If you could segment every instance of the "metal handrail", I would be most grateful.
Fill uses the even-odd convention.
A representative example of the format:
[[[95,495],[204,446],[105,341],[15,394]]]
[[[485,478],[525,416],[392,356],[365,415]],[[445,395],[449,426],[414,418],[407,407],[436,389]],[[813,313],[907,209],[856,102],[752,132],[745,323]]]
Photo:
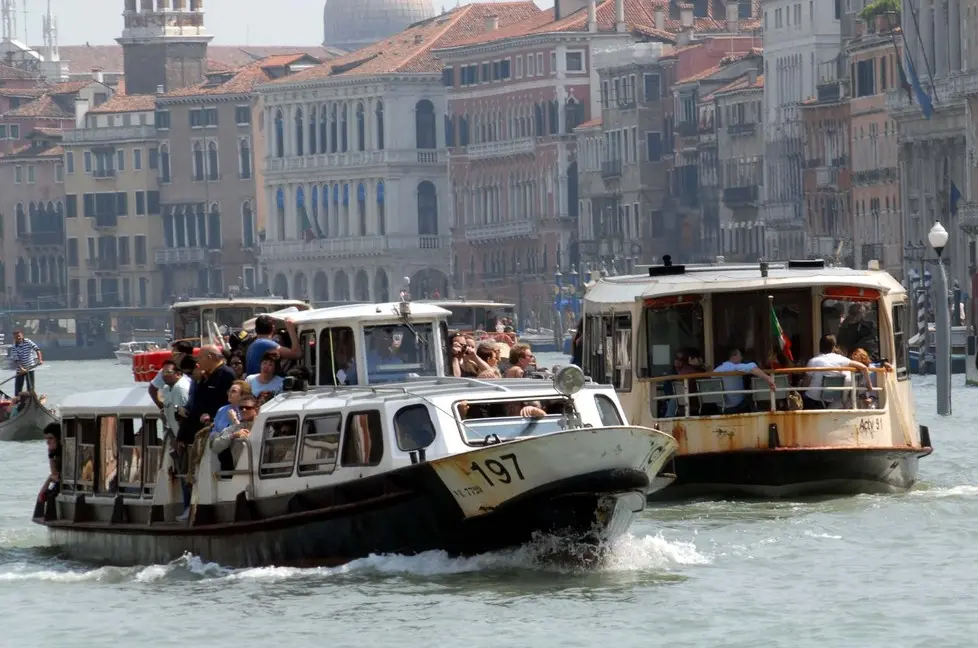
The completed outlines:
[[[690,374],[680,374],[641,379],[655,385],[682,381],[685,387],[681,394],[664,394],[660,396],[657,392],[653,393],[650,402],[653,413],[657,415],[657,406],[660,401],[681,400],[685,410],[684,418],[690,418],[690,392],[686,381],[713,378],[755,376],[749,372],[702,372]],[[861,370],[850,366],[844,367],[815,367],[809,368],[795,367],[764,371],[768,375],[781,375],[818,373],[861,372]],[[855,403],[859,392],[869,392],[884,391],[882,387],[871,385],[867,386],[859,385],[856,380],[850,380],[848,385],[838,386],[819,386],[820,390],[826,392],[846,392],[850,393],[850,403]],[[718,391],[694,392],[692,398],[704,396],[724,396],[730,394],[754,395],[765,390],[750,389],[725,389]],[[870,373],[890,373],[892,369],[877,367],[867,367]],[[769,412],[777,412],[776,398],[769,398]],[[785,388],[776,386],[772,390],[769,385],[767,391],[773,395],[777,391]]]
[[[221,477],[231,477],[238,475],[247,474],[249,477],[249,495],[254,498],[255,492],[255,477],[253,455],[253,448],[249,438],[237,438],[232,440],[231,449],[236,444],[243,444],[245,447],[248,468],[244,470],[235,469],[230,471],[214,471],[212,476],[215,483]],[[208,443],[208,450],[213,451]]]

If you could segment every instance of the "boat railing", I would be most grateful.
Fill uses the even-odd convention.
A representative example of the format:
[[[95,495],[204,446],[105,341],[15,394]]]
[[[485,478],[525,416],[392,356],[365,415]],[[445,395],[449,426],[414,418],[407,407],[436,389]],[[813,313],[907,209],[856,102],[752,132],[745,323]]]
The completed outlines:
[[[250,497],[254,497],[256,491],[255,486],[254,455],[250,437],[236,438],[232,440],[231,447],[232,455],[236,446],[244,447],[245,461],[246,468],[238,468],[241,462],[240,458],[236,463],[234,470],[226,471],[221,470],[213,471],[212,476],[214,481],[218,486],[223,480],[232,478],[235,476],[245,475],[249,477],[249,489],[248,493]],[[208,448],[212,455],[216,456],[213,450]]]
[[[824,372],[820,389],[820,400],[824,410],[882,409],[886,403],[885,381],[877,377],[891,370],[884,368],[868,368],[874,385],[868,390],[860,374],[853,377],[847,375],[860,370],[850,367],[797,367],[763,371],[774,379],[774,389],[762,378],[746,372],[705,372],[663,376],[650,379],[653,388],[650,403],[652,416],[659,419],[678,418],[731,414],[727,410],[736,408],[736,413],[794,411],[802,408],[789,405],[790,394],[794,392],[800,395],[808,390],[809,386],[792,385],[791,377]],[[727,389],[724,384],[724,378],[746,378],[751,377],[750,386],[739,389]],[[745,410],[740,403],[728,406],[726,396],[743,395],[749,407]]]

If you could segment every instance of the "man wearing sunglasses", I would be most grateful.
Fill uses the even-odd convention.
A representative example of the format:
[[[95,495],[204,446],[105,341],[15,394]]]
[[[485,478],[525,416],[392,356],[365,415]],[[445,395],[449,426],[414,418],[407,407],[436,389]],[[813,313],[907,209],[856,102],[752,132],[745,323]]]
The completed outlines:
[[[260,407],[254,396],[249,394],[241,397],[238,406],[240,413],[240,420],[236,423],[225,428],[219,433],[212,436],[210,441],[212,451],[217,453],[222,472],[232,471],[237,463],[240,453],[241,446],[233,444],[234,440],[248,438]]]

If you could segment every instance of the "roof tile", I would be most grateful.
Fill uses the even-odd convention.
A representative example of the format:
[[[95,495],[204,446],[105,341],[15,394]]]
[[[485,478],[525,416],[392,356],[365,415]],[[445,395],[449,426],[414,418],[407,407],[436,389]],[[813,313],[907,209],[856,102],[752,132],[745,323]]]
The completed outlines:
[[[46,93],[37,99],[4,114],[4,118],[40,118],[63,119],[70,119],[74,117],[73,113],[69,112],[64,105],[53,98],[51,94]]]
[[[156,104],[156,95],[114,95],[112,98],[89,111],[89,114],[113,114],[135,112],[154,111]]]
[[[238,68],[209,73],[210,78],[202,83],[165,94],[165,98],[191,96],[245,94],[250,93],[257,85],[268,82],[274,79],[270,71],[277,68],[288,67],[299,62],[310,63],[316,65],[320,64],[321,60],[307,54],[301,53],[278,54],[267,57]]]

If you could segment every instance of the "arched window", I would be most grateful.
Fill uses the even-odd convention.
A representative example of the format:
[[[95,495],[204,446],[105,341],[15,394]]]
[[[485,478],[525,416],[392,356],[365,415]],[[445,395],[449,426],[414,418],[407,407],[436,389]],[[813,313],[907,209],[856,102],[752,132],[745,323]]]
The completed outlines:
[[[217,181],[219,178],[219,163],[217,143],[213,141],[208,143],[208,173],[210,181]]]
[[[242,205],[241,211],[242,213],[242,235],[243,247],[252,249],[255,245],[255,226],[253,213],[250,201],[245,201]]]
[[[284,189],[280,187],[276,193],[276,230],[277,240],[286,240],[285,215],[285,196]]]
[[[301,108],[296,108],[294,120],[295,124],[295,139],[296,147],[295,156],[304,156],[303,121],[303,113]]]
[[[164,183],[169,183],[171,179],[169,148],[167,143],[160,144],[159,153],[160,157],[159,164],[159,169],[160,181]]]
[[[385,188],[383,182],[379,182],[377,186],[377,203],[378,225],[378,233],[381,235],[386,235],[386,223],[385,200]]]
[[[193,143],[193,179],[196,181],[202,181],[204,178],[204,155],[202,143],[198,141]]]
[[[217,203],[211,203],[210,210],[207,220],[207,247],[214,249],[222,249],[221,217]]]
[[[438,227],[437,198],[435,186],[429,181],[422,181],[418,186],[417,192],[418,218],[418,231],[419,235],[438,235]]]
[[[322,220],[321,218],[322,229],[324,237],[328,237],[331,231],[330,224],[330,211],[329,207],[330,201],[330,193],[328,184],[322,187],[321,201],[322,203]]]
[[[358,223],[358,228],[359,236],[367,236],[366,194],[364,183],[360,183],[357,188],[357,201]]]
[[[383,102],[378,101],[375,110],[376,122],[377,144],[378,150],[383,150],[385,146],[384,129],[384,107]]]
[[[314,106],[310,111],[308,127],[308,154],[312,155],[316,154],[316,146],[317,142],[316,131],[316,110]]]
[[[415,108],[416,116],[416,148],[421,149],[434,149],[437,147],[436,140],[436,124],[434,107],[431,101],[424,99],[417,103]]]
[[[29,215],[28,223],[29,225],[29,231],[33,232],[38,231],[38,220],[37,207],[33,201],[29,203],[28,211]]]
[[[239,140],[239,171],[241,179],[250,179],[252,174],[251,151],[249,138],[245,137]]]
[[[301,186],[296,189],[296,200],[297,224],[300,238],[306,238],[311,229],[305,203],[305,189]]]
[[[310,199],[311,207],[311,220],[312,226],[318,238],[323,236],[319,225],[319,191],[318,186],[314,185],[312,186]]]
[[[337,105],[335,104],[331,104],[329,123],[330,133],[329,137],[330,141],[330,153],[337,153],[338,143]]]
[[[283,158],[285,146],[284,143],[284,120],[282,110],[277,110],[274,122],[275,138],[275,154],[277,158]]]
[[[363,103],[359,102],[356,109],[357,146],[357,151],[364,151],[366,143],[365,126],[365,111]]]
[[[27,219],[23,203],[18,203],[16,206],[16,233],[18,237],[28,233]]]
[[[340,132],[341,146],[340,148],[341,152],[348,152],[348,107],[346,103],[343,103],[340,110],[340,126],[339,124]]]
[[[168,209],[163,216],[163,223],[164,245],[165,248],[171,248],[175,247],[174,232],[174,216]]]
[[[319,153],[327,153],[328,149],[327,142],[328,124],[326,107],[322,105],[319,109]]]

